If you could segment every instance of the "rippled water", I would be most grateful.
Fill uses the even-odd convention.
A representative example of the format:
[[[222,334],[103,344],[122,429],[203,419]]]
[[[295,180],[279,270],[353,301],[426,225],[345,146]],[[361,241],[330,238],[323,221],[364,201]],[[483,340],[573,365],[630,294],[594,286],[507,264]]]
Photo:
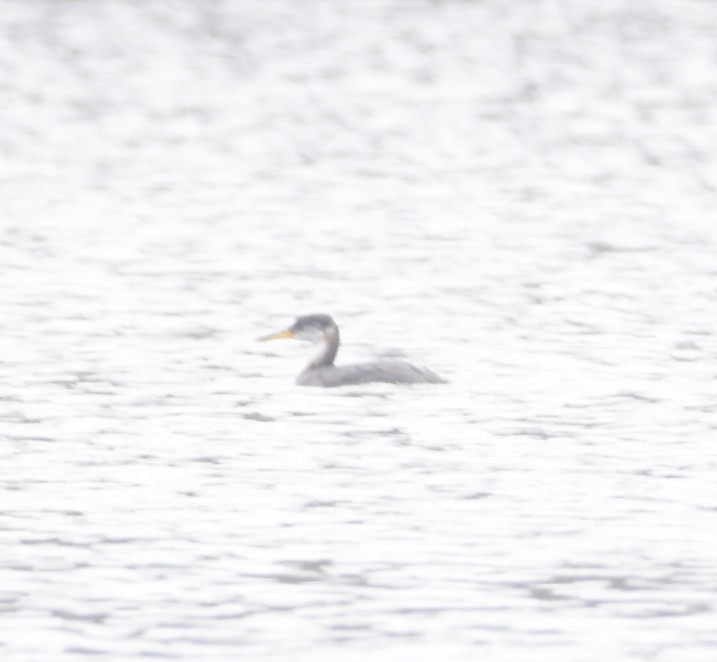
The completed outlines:
[[[717,142],[717,76],[714,64],[715,3],[699,0],[557,2],[550,0],[308,2],[17,2],[1,0],[0,25],[1,352],[0,658],[10,661],[161,658],[183,660],[587,660],[713,661],[717,644],[715,437],[717,406],[715,318]],[[304,345],[253,342],[310,311],[332,313],[343,327],[342,361],[391,356],[429,366],[450,380],[449,385],[298,388],[292,382],[308,358]]]

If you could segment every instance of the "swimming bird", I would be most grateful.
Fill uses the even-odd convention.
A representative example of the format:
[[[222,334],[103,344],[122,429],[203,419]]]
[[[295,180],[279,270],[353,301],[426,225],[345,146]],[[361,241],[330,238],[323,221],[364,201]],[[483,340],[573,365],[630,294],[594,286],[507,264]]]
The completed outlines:
[[[331,316],[324,314],[313,314],[297,318],[291,327],[283,331],[259,338],[260,341],[290,338],[305,340],[322,346],[316,356],[298,376],[296,383],[303,386],[331,387],[379,382],[401,384],[430,383],[444,383],[444,380],[430,370],[397,360],[384,360],[340,366],[333,365],[339,348],[340,340],[339,328]]]

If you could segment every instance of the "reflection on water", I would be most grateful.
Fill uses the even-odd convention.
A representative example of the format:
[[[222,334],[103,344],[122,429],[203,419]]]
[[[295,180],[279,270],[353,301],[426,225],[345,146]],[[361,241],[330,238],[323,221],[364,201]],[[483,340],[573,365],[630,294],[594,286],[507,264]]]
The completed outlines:
[[[715,388],[714,289],[715,88],[711,30],[717,7],[694,0],[658,4],[521,2],[213,3],[114,3],[2,3],[2,170],[1,425],[2,659],[72,660],[100,653],[120,661],[156,655],[172,659],[428,659],[522,661],[536,653],[553,660],[635,659],[712,660],[717,566],[713,550]],[[341,363],[391,356],[431,366],[451,383],[401,388],[381,384],[328,390],[296,388],[292,381],[307,359],[305,347],[257,345],[255,336],[318,310],[333,314],[344,332]]]

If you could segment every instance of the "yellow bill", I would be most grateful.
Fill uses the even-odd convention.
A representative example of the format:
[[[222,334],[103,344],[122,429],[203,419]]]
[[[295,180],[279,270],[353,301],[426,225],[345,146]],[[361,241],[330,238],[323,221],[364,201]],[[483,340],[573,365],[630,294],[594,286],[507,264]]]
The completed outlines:
[[[294,336],[293,332],[289,329],[287,330],[265,336],[258,338],[258,341],[267,341],[281,339],[293,338]]]

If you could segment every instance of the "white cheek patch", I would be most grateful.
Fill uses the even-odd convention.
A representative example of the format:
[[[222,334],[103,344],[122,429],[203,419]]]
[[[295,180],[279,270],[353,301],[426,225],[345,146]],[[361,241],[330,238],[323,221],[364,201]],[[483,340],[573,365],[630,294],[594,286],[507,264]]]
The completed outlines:
[[[294,333],[294,337],[300,340],[315,343],[323,342],[324,338],[323,332],[319,329],[315,327],[309,327],[311,328],[306,328]]]
[[[322,339],[325,339],[329,343],[335,342],[337,339],[337,329],[333,328],[327,328],[322,334]]]

